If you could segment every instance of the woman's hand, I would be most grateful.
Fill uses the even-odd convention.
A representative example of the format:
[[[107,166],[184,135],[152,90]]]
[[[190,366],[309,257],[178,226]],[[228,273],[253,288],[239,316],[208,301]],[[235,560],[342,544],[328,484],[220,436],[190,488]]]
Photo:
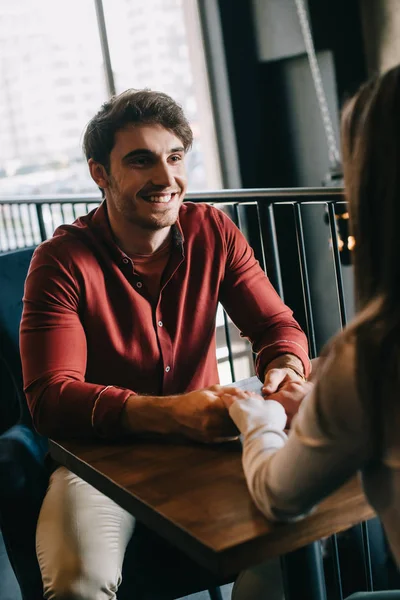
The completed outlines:
[[[233,391],[232,387],[220,395],[221,399],[227,408],[229,409],[232,404],[237,400],[245,400],[252,396],[254,396],[262,400],[264,399],[259,395],[252,392],[240,389]]]
[[[314,384],[309,382],[298,379],[297,381],[290,380],[285,383],[274,393],[269,395],[264,400],[273,400],[279,402],[285,410],[287,417],[287,424],[289,427],[293,418],[297,412],[301,403],[305,397],[311,390]],[[254,393],[242,390],[238,393],[231,389],[220,396],[222,401],[228,409],[237,400],[245,401],[250,397],[255,396],[262,401],[262,397]]]

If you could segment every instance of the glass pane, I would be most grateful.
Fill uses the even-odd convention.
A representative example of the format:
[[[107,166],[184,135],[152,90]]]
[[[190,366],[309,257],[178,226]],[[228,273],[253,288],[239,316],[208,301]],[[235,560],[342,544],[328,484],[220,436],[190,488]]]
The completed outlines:
[[[58,0],[0,0],[0,196],[19,194],[43,194],[96,192],[97,188],[90,177],[81,150],[81,137],[86,124],[107,97],[95,10],[93,0],[69,0],[65,3]]]
[[[169,94],[182,105],[194,131],[194,146],[187,159],[190,189],[216,189],[221,187],[221,176],[208,85],[196,0],[103,0],[111,60],[117,93],[121,92],[128,88],[149,88]]]

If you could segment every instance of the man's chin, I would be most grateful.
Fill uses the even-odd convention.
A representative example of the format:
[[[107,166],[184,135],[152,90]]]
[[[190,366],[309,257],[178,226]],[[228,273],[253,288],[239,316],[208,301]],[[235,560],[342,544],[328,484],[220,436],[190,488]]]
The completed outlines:
[[[132,218],[129,220],[134,224],[150,231],[157,231],[164,228],[173,226],[177,222],[178,218],[178,213],[173,215],[164,215],[144,217],[139,217],[136,215]]]

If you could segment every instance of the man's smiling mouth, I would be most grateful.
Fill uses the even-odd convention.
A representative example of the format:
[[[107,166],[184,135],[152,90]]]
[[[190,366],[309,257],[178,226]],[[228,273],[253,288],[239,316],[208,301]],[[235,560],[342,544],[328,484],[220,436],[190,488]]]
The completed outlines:
[[[177,194],[177,192],[172,193],[154,194],[146,196],[142,196],[143,199],[148,202],[155,203],[167,204],[173,199],[174,199]]]

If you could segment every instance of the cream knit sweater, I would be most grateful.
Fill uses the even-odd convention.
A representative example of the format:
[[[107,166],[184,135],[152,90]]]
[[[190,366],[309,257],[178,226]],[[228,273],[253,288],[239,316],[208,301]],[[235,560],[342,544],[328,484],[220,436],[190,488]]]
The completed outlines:
[[[234,402],[230,408],[231,416],[244,436],[243,447],[243,466],[250,492],[257,506],[269,519],[290,521],[302,518],[319,502],[360,471],[367,498],[382,520],[388,539],[398,563],[400,565],[400,401],[390,403],[396,407],[395,414],[385,416],[390,430],[383,458],[374,456],[373,445],[374,425],[373,418],[357,392],[355,380],[355,354],[354,343],[350,340],[339,344],[319,363],[315,386],[304,400],[288,437],[284,433],[286,415],[282,405],[275,401],[265,401],[256,396]]]

